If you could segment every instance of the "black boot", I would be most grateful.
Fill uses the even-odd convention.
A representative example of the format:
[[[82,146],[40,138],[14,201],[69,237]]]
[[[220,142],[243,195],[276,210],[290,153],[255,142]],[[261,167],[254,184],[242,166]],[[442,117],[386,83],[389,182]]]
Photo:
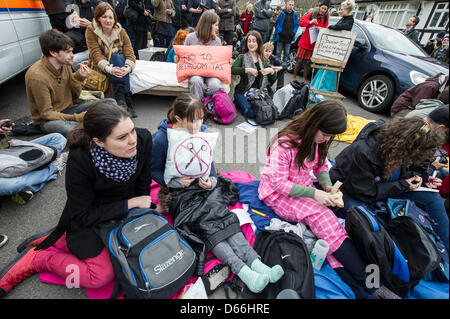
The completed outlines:
[[[127,108],[126,98],[125,87],[125,83],[118,81],[111,81],[112,87],[113,85],[114,97],[118,105],[121,106],[125,108]]]
[[[127,110],[131,117],[132,118],[136,118],[137,116],[137,115],[134,110],[132,104],[132,100],[131,96],[132,96],[131,92],[129,92],[125,94],[126,106],[127,104]]]

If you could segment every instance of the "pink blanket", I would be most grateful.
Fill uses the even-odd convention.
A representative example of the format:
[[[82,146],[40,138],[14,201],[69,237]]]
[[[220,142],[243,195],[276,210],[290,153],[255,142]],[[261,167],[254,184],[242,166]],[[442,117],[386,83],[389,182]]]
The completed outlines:
[[[105,299],[109,298],[114,287],[114,282],[112,282],[105,287],[94,289],[86,288],[86,293],[89,298],[94,299]],[[234,182],[248,183],[257,179],[250,174],[242,171],[229,171],[231,172],[221,174],[221,176],[225,177]],[[58,285],[65,285],[65,280],[62,278],[52,273],[39,273],[40,282]],[[182,288],[168,299],[180,299],[183,295],[197,279],[198,277],[195,276],[190,278],[186,284]],[[255,239],[255,236],[250,224],[244,224],[241,228],[250,244],[252,247]],[[160,186],[154,181],[152,181],[151,188],[151,197],[153,203],[158,204],[158,199],[157,197]],[[171,216],[167,214],[162,214],[168,221],[169,223],[173,225],[173,220]],[[242,203],[237,202],[236,205],[228,207],[231,209],[242,208]],[[58,251],[55,247],[51,247],[47,250]],[[213,255],[208,252],[207,258]],[[123,299],[122,295],[119,299]]]

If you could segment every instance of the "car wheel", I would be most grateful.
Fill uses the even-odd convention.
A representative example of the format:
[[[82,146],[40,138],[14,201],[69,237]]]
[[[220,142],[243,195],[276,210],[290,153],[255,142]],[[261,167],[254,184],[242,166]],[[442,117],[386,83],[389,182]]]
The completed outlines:
[[[361,107],[366,110],[372,112],[376,113],[380,113],[387,109],[387,107],[391,105],[394,94],[394,86],[393,82],[389,77],[382,75],[374,75],[365,80],[359,88],[358,93],[358,102]]]
[[[294,71],[295,65],[296,65],[297,57],[297,50],[292,50],[292,47],[288,57],[287,64],[287,72],[291,73],[291,75]]]

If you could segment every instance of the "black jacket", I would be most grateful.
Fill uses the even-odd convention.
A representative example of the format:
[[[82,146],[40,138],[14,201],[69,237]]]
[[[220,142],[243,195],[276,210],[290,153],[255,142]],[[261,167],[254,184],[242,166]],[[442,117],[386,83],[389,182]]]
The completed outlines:
[[[234,205],[239,198],[239,193],[237,187],[229,180],[219,176],[216,187],[211,190],[203,189],[196,183],[184,189],[171,189],[171,198],[169,206],[169,211],[174,220],[174,226],[187,241],[195,251],[198,257],[197,274],[203,275],[203,271],[206,254],[209,251],[219,243],[231,236],[241,231],[240,224],[237,216],[228,209],[228,205]]]
[[[66,232],[67,245],[71,253],[80,259],[96,257],[105,246],[95,231],[95,227],[107,221],[124,218],[127,213],[127,200],[135,196],[150,195],[152,139],[149,131],[145,129],[137,129],[137,166],[136,171],[127,182],[121,183],[108,179],[97,170],[92,162],[90,153],[88,149],[80,148],[70,149],[66,170],[66,183],[67,199],[66,204],[56,229],[44,242],[39,245],[37,249],[44,249],[49,247]]]
[[[330,170],[330,177],[333,184],[338,180],[342,182],[341,190],[345,195],[364,202],[369,203],[386,199],[409,191],[409,184],[404,180],[414,175],[406,170],[406,161],[402,168],[398,181],[388,182],[383,177],[384,164],[379,155],[378,150],[378,139],[376,133],[380,126],[384,124],[384,120],[379,120],[365,126],[360,133],[355,141],[341,152],[336,158],[336,164]]]
[[[354,23],[354,19],[352,15],[348,15],[348,16],[343,17],[335,24],[328,27],[329,29],[334,30],[342,30],[351,31],[352,28]]]

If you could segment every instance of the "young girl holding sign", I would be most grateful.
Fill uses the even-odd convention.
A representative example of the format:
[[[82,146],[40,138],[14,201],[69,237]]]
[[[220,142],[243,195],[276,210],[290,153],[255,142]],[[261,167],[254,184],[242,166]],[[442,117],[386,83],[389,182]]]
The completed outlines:
[[[230,212],[222,216],[218,215],[212,210],[203,216],[199,216],[196,222],[195,235],[200,236],[204,242],[210,242],[211,238],[203,238],[202,234],[209,233],[211,230],[204,230],[205,225],[214,225],[225,238],[211,247],[211,252],[219,259],[230,267],[231,271],[239,277],[248,287],[252,291],[256,293],[262,291],[269,282],[276,282],[285,273],[279,264],[271,268],[261,262],[260,257],[249,244],[239,227],[239,221],[236,215]],[[206,126],[202,125],[203,119],[206,113],[202,102],[190,94],[180,94],[175,100],[168,112],[168,119],[162,121],[157,132],[153,135],[152,170],[153,177],[160,185],[165,186],[163,177],[168,149],[167,128],[186,130],[192,134],[206,131]],[[195,179],[187,176],[173,179],[168,183],[169,189],[162,187],[158,196],[162,209],[166,210],[173,191],[178,193],[180,189],[192,190],[197,187],[194,181],[198,180],[198,184],[201,188],[213,190],[218,182],[214,167],[211,162],[211,176],[205,181],[201,178]],[[177,212],[170,211],[173,216]]]
[[[205,11],[201,16],[196,28],[196,31],[186,36],[184,45],[188,46],[192,45],[221,46],[221,41],[218,36],[219,32],[219,16],[213,12],[209,11]],[[218,78],[212,77],[193,76],[189,78],[190,92],[197,98],[201,100],[205,95],[212,95],[221,88],[221,82]],[[176,57],[174,62],[178,62],[179,57]],[[204,84],[206,84],[206,92],[204,92]]]
[[[340,134],[347,129],[346,110],[340,102],[331,100],[325,100],[317,104],[292,120],[286,127],[279,132],[277,138],[273,140],[268,150],[266,163],[260,178],[259,197],[264,203],[272,208],[277,215],[290,222],[307,224],[317,237],[324,240],[329,244],[328,259],[331,267],[336,268],[344,267],[344,271],[338,271],[339,275],[344,277],[358,298],[365,298],[370,294],[375,294],[381,297],[386,289],[376,292],[372,289],[368,289],[365,284],[366,276],[366,266],[362,260],[344,228],[333,213],[327,206],[336,207],[338,203],[335,197],[331,194],[332,186],[328,172],[327,153],[335,135]],[[324,190],[316,189],[310,176],[312,170]],[[392,292],[387,297],[395,297]]]

